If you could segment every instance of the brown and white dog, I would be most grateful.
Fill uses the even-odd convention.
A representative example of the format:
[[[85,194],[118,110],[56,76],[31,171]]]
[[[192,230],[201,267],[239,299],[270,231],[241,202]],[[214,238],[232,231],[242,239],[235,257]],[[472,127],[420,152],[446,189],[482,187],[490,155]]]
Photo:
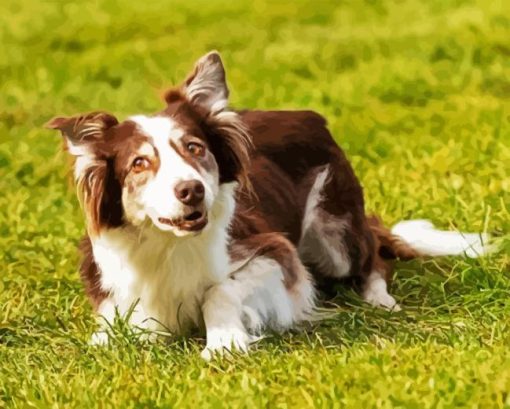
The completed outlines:
[[[228,92],[223,64],[217,52],[210,52],[198,61],[193,72],[182,85],[166,94],[167,108],[153,116],[137,115],[120,122],[110,114],[102,112],[50,120],[48,127],[62,131],[70,154],[76,157],[74,172],[87,220],[88,235],[81,244],[84,256],[80,275],[97,314],[112,321],[117,313],[128,314],[131,325],[149,330],[165,329],[179,334],[192,327],[205,327],[207,340],[203,355],[207,359],[216,351],[235,348],[244,351],[264,329],[284,330],[312,317],[316,300],[316,283],[325,279],[359,278],[363,299],[373,305],[398,310],[397,301],[386,291],[391,275],[391,261],[427,255],[482,254],[485,249],[482,235],[437,231],[426,221],[401,222],[389,232],[375,217],[366,217],[362,189],[350,165],[330,134],[322,117],[311,111],[232,111],[228,109]],[[91,340],[100,343],[108,339],[103,327]]]

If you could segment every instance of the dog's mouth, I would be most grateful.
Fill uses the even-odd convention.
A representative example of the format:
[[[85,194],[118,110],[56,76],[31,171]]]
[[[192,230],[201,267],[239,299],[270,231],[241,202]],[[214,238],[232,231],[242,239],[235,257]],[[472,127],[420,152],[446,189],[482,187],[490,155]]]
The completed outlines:
[[[178,228],[179,230],[195,232],[200,231],[208,224],[207,212],[202,210],[194,210],[189,213],[181,217],[173,219],[159,217],[158,221],[163,224]]]

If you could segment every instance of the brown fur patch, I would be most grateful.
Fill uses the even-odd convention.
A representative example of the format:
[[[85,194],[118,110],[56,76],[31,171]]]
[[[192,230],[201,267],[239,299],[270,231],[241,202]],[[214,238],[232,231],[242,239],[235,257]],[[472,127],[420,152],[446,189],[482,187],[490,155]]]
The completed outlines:
[[[98,234],[102,226],[121,225],[122,214],[114,204],[120,193],[120,187],[114,178],[111,168],[106,160],[102,160],[86,168],[78,180],[78,187],[88,222],[88,229],[91,234]]]
[[[281,234],[273,232],[253,235],[243,240],[237,241],[231,245],[230,250],[231,257],[235,261],[239,261],[246,258],[251,259],[263,256],[274,260],[281,266],[283,273],[283,281],[286,288],[290,290],[298,283],[306,279],[306,277],[301,277],[303,267],[296,250],[295,246]]]
[[[374,260],[375,269],[386,274],[385,278],[389,283],[396,259],[406,261],[424,256],[422,254],[412,248],[406,243],[402,241],[399,237],[392,234],[390,230],[385,227],[382,222],[377,216],[372,215],[367,217],[367,221],[374,238],[375,245]]]

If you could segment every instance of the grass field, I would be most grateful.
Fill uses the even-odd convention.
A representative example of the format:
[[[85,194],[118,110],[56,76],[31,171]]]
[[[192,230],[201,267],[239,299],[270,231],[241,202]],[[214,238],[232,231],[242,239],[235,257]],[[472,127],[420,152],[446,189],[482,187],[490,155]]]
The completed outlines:
[[[276,407],[433,408],[510,406],[510,2],[473,0],[291,2],[235,1],[65,1],[2,0],[0,11],[0,406],[11,407]],[[288,333],[263,340],[251,355],[207,364],[198,357],[204,340],[163,339],[152,345],[142,343],[120,324],[114,345],[101,350],[86,345],[94,327],[93,315],[78,278],[76,246],[84,231],[83,219],[69,179],[69,166],[57,135],[41,127],[51,116],[100,109],[110,110],[121,118],[133,113],[157,111],[162,105],[159,94],[168,86],[181,80],[201,54],[216,48],[224,55],[234,107],[267,108],[311,108],[325,115],[335,136],[347,153],[365,187],[368,208],[381,215],[388,224],[407,218],[429,218],[442,227],[495,233],[501,249],[487,258],[472,260],[449,258],[399,264],[392,292],[404,307],[402,312],[390,313],[365,306],[350,288],[339,287],[331,318],[304,333]]]

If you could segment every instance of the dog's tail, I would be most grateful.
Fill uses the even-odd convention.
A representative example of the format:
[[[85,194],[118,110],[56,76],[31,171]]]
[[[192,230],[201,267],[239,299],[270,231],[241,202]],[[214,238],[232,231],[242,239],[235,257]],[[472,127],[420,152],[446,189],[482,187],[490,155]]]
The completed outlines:
[[[424,220],[412,220],[399,222],[390,230],[384,227],[380,220],[372,215],[368,220],[370,228],[379,244],[378,254],[385,259],[394,259],[409,260],[415,258],[429,256],[448,256],[463,255],[474,259],[493,250],[489,243],[490,235],[483,233],[467,233],[455,231],[445,231],[436,229],[430,221]]]

